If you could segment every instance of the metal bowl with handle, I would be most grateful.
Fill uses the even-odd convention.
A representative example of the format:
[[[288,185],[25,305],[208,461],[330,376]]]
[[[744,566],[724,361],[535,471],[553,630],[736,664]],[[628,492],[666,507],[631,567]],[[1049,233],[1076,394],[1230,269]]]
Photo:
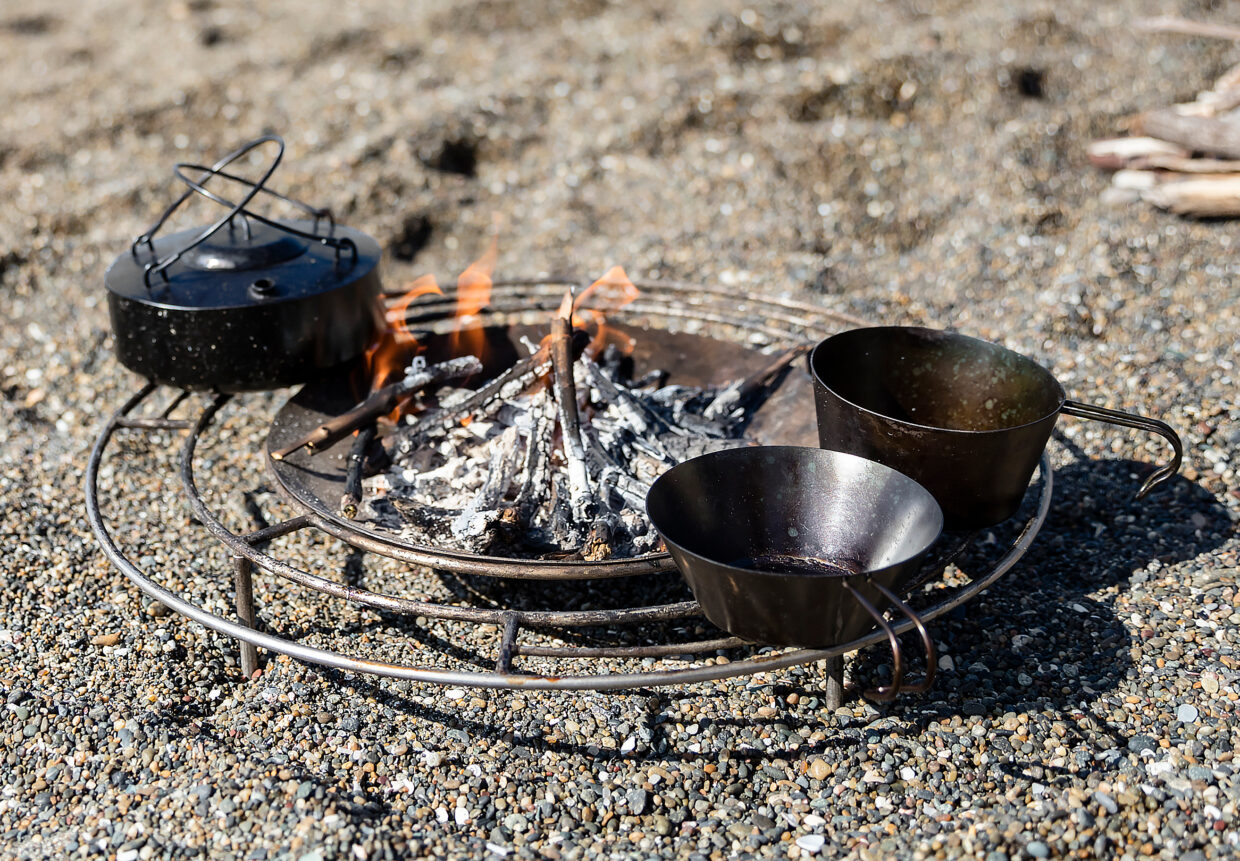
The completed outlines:
[[[933,643],[918,617],[900,595],[920,571],[921,559],[940,534],[943,515],[930,493],[909,478],[888,467],[849,454],[806,447],[758,446],[708,453],[675,466],[656,481],[647,495],[647,513],[708,619],[735,636],[761,643],[821,648],[849,642],[881,626],[888,634],[894,656],[892,684],[871,693],[879,699],[891,698],[902,686],[903,664],[899,643],[882,613],[892,606],[913,620],[922,637],[931,674],[935,663]],[[920,685],[905,685],[903,690],[923,690],[930,678]]]
[[[846,331],[821,341],[810,355],[821,447],[851,453],[891,466],[927,487],[942,507],[948,528],[977,528],[1005,521],[1017,510],[1060,413],[1144,430],[1163,436],[1173,449],[1172,461],[1153,472],[1138,490],[1138,499],[1177,473],[1182,459],[1182,445],[1176,432],[1162,421],[1069,400],[1061,384],[1047,369],[1025,356],[995,344],[956,333],[917,327],[870,327]]]

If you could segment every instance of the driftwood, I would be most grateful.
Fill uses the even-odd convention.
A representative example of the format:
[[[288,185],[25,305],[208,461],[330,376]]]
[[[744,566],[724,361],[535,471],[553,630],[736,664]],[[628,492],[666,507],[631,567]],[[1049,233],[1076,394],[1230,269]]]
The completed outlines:
[[[1154,171],[1164,171],[1176,174],[1199,174],[1203,175],[1214,174],[1218,175],[1240,173],[1240,160],[1226,160],[1211,158],[1195,158],[1164,155],[1153,155],[1133,160],[1129,166],[1131,170]]]
[[[1179,145],[1192,150],[1227,159],[1240,159],[1240,118],[1229,114],[1217,116],[1204,116],[1187,114],[1175,108],[1163,108],[1145,112],[1137,118],[1137,128],[1143,134]]]
[[[301,439],[272,453],[272,459],[280,460],[304,446],[314,452],[320,451],[393,410],[402,401],[422,390],[447,381],[480,373],[483,365],[474,356],[466,356],[427,367],[423,370],[406,376],[403,380],[380,388],[353,408],[327,421]]]
[[[1213,38],[1225,40],[1240,41],[1240,28],[1232,26],[1200,22],[1170,15],[1140,19],[1134,26],[1139,31],[1157,33],[1172,33],[1196,37]]]
[[[1227,217],[1240,215],[1240,63],[1221,75],[1210,90],[1199,93],[1194,102],[1148,111],[1137,117],[1134,130],[1145,136],[1094,142],[1087,151],[1093,165],[1116,172],[1103,200],[1108,203],[1125,203],[1141,200],[1182,215],[1197,217]],[[1166,18],[1145,21],[1145,29],[1240,39],[1240,29],[1200,24],[1182,19]],[[1193,158],[1194,152],[1208,157]]]
[[[1156,206],[1183,215],[1203,218],[1240,216],[1240,174],[1207,178],[1196,178],[1161,183],[1142,193],[1142,199]]]
[[[1117,170],[1128,167],[1140,159],[1165,156],[1187,158],[1191,153],[1183,147],[1147,136],[1107,139],[1093,142],[1087,148],[1087,155],[1092,165],[1105,170]]]

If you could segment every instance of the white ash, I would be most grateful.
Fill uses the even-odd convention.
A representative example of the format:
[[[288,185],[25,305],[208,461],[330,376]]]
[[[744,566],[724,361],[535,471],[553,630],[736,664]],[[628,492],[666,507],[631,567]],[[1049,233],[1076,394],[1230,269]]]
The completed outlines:
[[[468,403],[475,392],[445,387],[438,392],[438,408],[428,409],[397,430],[391,470],[365,480],[366,500],[359,517],[416,543],[458,550],[521,558],[626,558],[656,550],[660,540],[645,516],[644,498],[652,482],[675,463],[704,452],[747,444],[742,435],[744,408],[737,397],[738,382],[717,389],[680,386],[640,387],[620,378],[618,362],[597,363],[584,355],[573,364],[585,468],[575,479],[588,489],[588,505],[571,505],[569,470],[550,371],[545,363],[532,362],[533,371],[469,413],[453,413],[453,406]]]

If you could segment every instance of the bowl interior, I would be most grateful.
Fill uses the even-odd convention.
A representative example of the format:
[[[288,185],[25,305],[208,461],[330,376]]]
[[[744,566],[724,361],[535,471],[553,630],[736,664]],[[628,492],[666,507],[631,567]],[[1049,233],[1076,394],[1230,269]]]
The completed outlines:
[[[1017,427],[1044,418],[1061,408],[1065,396],[1061,385],[1046,369],[1023,355],[991,343],[958,334],[916,327],[874,327],[848,331],[824,340],[814,352],[811,360],[815,378],[842,398],[865,409],[895,420],[928,427],[970,431],[988,431]]]
[[[666,541],[691,555],[684,564],[694,565],[692,556],[718,566],[775,571],[796,567],[796,560],[820,560],[827,565],[811,562],[804,573],[852,573],[877,570],[909,560],[927,550],[942,528],[942,512],[930,493],[911,479],[890,468],[853,455],[814,448],[770,446],[742,448],[703,455],[675,466],[656,481],[647,498],[648,516]]]

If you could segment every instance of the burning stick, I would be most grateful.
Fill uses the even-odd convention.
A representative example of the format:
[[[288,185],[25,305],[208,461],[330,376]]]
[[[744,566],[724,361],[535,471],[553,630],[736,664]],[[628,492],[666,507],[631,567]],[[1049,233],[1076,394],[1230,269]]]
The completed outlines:
[[[482,372],[482,365],[473,355],[446,361],[429,367],[424,370],[407,376],[399,382],[382,387],[353,408],[327,421],[298,441],[272,453],[272,459],[281,460],[304,446],[317,453],[365,425],[392,411],[404,399],[430,386]]]
[[[551,366],[548,353],[544,348],[517,362],[497,377],[478,390],[442,404],[439,410],[421,417],[413,436],[401,441],[400,452],[405,453],[416,450],[423,440],[445,434],[463,420],[480,415],[486,416],[503,406],[507,402],[528,388],[539,378],[547,373]]]
[[[340,505],[341,512],[347,519],[354,519],[357,515],[359,506],[363,493],[362,486],[363,472],[367,452],[377,433],[377,427],[373,423],[360,429],[355,438],[348,456],[345,486]]]
[[[555,382],[554,388],[569,481],[570,508],[574,519],[581,523],[589,519],[592,497],[582,440],[573,367],[572,306],[572,293],[568,292],[558,315],[552,319],[550,348]]]

